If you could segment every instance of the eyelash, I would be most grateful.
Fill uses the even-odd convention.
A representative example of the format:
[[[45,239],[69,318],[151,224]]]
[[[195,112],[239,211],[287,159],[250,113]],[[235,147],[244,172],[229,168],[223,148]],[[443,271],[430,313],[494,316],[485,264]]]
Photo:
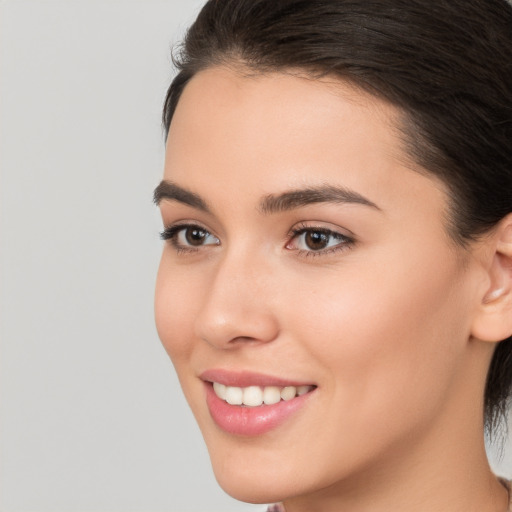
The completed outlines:
[[[314,257],[323,256],[341,251],[348,250],[355,244],[355,240],[351,237],[323,227],[311,226],[303,224],[291,230],[286,237],[288,241],[285,246],[288,250],[296,251],[296,254],[301,257]],[[182,223],[165,228],[160,234],[161,239],[169,242],[178,254],[187,253],[196,253],[202,246],[201,245],[196,247],[184,245],[178,242],[178,236],[180,232],[189,229],[198,229],[205,233],[205,236],[213,236],[216,238],[212,233],[202,226],[198,224],[188,223]],[[318,249],[320,250],[289,248],[293,241],[307,233],[319,233],[327,237],[336,239],[340,242],[330,248]],[[205,244],[208,245],[220,245],[218,244]]]
[[[289,242],[286,243],[287,249],[289,245],[300,236],[309,233],[319,233],[325,236],[339,240],[337,244],[329,248],[320,249],[315,251],[311,249],[307,250],[303,249],[289,249],[296,251],[297,255],[310,258],[313,257],[325,256],[331,254],[350,249],[355,243],[355,239],[351,237],[330,229],[320,226],[314,226],[303,224],[291,230],[288,235]]]
[[[193,253],[199,250],[201,246],[195,247],[191,246],[183,245],[178,242],[178,236],[180,232],[191,228],[200,230],[204,232],[207,236],[212,235],[209,230],[198,224],[188,223],[181,223],[166,228],[160,233],[160,237],[162,240],[170,242],[170,243],[177,252],[178,254],[185,253]]]

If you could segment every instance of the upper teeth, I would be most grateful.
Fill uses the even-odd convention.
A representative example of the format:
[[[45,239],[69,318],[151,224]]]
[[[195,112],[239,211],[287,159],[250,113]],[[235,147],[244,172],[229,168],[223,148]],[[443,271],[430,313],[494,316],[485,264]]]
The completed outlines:
[[[230,386],[214,382],[213,387],[216,395],[223,400],[232,405],[260,406],[263,404],[269,405],[277,403],[281,400],[290,400],[297,396],[305,394],[312,390],[314,386],[306,385],[296,387],[292,386],[279,387],[277,386],[267,386],[263,387],[257,386],[250,386],[245,388]]]

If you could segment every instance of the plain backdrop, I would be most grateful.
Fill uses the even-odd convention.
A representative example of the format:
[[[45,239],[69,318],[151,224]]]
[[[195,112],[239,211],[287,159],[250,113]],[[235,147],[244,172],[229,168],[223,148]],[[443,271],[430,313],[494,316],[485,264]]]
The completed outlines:
[[[215,483],[202,439],[181,393],[171,365],[157,337],[153,322],[153,288],[161,244],[158,235],[160,223],[150,196],[162,173],[164,143],[160,120],[163,97],[171,78],[170,45],[178,40],[199,9],[202,0],[0,0],[0,200],[1,268],[0,283],[1,343],[0,378],[1,417],[0,512],[218,512],[262,510],[262,506],[244,505],[226,496]],[[495,468],[504,475],[512,476],[512,458],[509,449]]]

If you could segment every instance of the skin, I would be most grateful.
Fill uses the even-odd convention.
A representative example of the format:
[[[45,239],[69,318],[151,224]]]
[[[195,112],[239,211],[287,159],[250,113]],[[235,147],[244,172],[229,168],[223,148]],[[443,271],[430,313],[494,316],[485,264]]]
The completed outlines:
[[[448,199],[444,185],[416,167],[406,156],[396,129],[400,114],[391,106],[337,80],[312,80],[297,74],[276,73],[250,77],[234,69],[219,67],[199,72],[186,87],[173,118],[168,139],[164,179],[200,196],[210,211],[172,199],[161,199],[160,206],[165,228],[183,222],[202,227],[210,233],[204,245],[189,247],[183,237],[165,243],[157,281],[156,320],[159,335],[176,368],[183,390],[205,438],[219,484],[239,500],[262,503],[284,500],[287,512],[312,511],[490,511],[506,511],[507,494],[489,470],[483,444],[482,400],[484,383],[494,344],[474,338],[475,325],[485,332],[481,305],[493,282],[488,271],[494,260],[491,244],[482,242],[462,250],[450,239],[445,228]],[[201,373],[212,368],[263,373],[317,385],[307,404],[279,427],[259,437],[232,436],[218,428],[209,415]],[[321,202],[269,213],[261,211],[261,199],[293,190],[326,186],[347,188],[374,203]],[[328,229],[353,240],[330,238],[327,250],[313,251],[292,229]]]

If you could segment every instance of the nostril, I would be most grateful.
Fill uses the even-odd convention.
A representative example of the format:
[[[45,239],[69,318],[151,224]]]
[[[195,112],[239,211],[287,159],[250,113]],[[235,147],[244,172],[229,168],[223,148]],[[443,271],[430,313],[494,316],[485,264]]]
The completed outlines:
[[[210,303],[204,307],[195,320],[195,331],[197,336],[210,345],[222,349],[233,349],[243,345],[267,343],[276,339],[279,333],[279,326],[276,316],[266,308],[249,303],[227,308],[218,303]]]

